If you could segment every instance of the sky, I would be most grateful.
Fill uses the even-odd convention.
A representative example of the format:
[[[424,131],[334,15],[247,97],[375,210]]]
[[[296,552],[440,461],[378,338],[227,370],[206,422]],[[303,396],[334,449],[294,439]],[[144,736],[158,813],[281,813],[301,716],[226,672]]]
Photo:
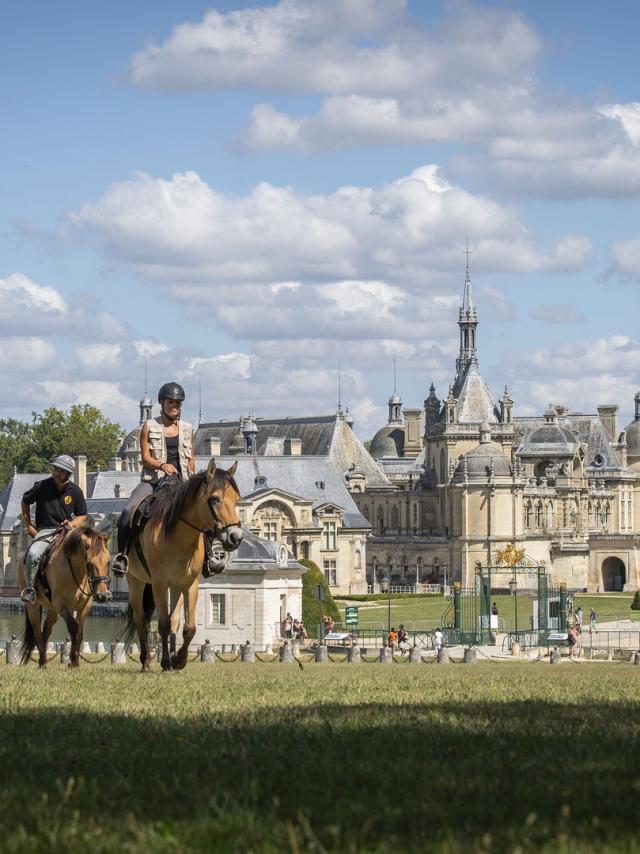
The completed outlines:
[[[636,46],[640,8],[633,2],[419,2],[400,0],[281,0],[277,2],[45,2],[4,5],[0,20],[0,378],[3,388],[0,417],[26,418],[49,407],[91,402],[127,429],[137,423],[147,361],[149,394],[167,380],[181,381],[188,395],[183,415],[197,423],[201,383],[203,420],[330,414],[338,407],[338,385],[363,440],[386,422],[395,353],[397,389],[407,407],[420,407],[433,381],[441,399],[453,381],[468,239],[470,272],[479,319],[479,366],[497,401],[507,383],[517,415],[541,414],[551,401],[585,413],[612,402],[621,406],[621,428],[633,418],[633,397],[640,385],[638,315],[640,273],[640,61]]]

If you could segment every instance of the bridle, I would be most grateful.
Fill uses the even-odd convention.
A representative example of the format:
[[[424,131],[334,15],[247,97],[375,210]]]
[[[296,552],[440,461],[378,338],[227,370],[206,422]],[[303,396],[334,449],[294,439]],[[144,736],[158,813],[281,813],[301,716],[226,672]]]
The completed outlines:
[[[219,539],[223,533],[228,530],[239,526],[239,522],[231,523],[223,525],[215,507],[218,502],[217,496],[213,495],[206,500],[213,520],[215,524],[213,532],[214,536]],[[207,528],[201,528],[195,525],[181,515],[180,520],[193,529],[205,535],[211,529]]]
[[[86,578],[89,582],[89,592],[77,580],[71,559],[67,558],[72,577],[78,591],[86,598],[95,595],[96,587],[103,583],[108,587],[110,586],[110,576],[104,576],[94,575],[95,569],[94,563],[86,558]],[[86,580],[82,578],[82,583]]]

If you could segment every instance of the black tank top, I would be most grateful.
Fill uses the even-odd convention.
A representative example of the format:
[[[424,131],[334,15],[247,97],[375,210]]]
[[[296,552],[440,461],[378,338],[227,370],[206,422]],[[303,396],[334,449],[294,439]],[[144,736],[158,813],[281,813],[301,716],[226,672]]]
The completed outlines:
[[[169,438],[165,438],[167,453],[167,462],[175,467],[180,477],[182,476],[179,457],[179,436],[178,435]]]

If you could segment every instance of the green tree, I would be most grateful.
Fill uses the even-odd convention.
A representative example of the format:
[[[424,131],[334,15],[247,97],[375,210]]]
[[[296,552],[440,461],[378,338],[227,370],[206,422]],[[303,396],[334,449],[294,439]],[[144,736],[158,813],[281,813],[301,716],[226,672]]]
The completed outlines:
[[[114,456],[123,431],[118,424],[110,421],[94,405],[73,405],[68,412],[52,407],[45,410],[42,414],[32,413],[33,419],[31,424],[12,419],[0,419],[0,488],[12,477],[14,465],[20,473],[47,472],[52,459],[61,454],[86,454],[88,469],[106,468],[108,459]]]
[[[315,636],[315,630],[320,618],[320,605],[316,596],[316,589],[319,584],[323,586],[325,593],[325,597],[322,603],[323,614],[329,615],[336,621],[340,621],[340,613],[334,601],[324,575],[313,561],[306,559],[302,559],[297,562],[308,569],[302,577],[303,586],[302,595],[302,619],[310,634]]]

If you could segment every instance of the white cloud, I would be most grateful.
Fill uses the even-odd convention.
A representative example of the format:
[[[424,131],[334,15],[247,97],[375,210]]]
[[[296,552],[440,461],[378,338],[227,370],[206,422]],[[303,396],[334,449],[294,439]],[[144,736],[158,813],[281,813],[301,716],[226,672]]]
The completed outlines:
[[[146,358],[150,358],[169,351],[167,344],[153,340],[141,339],[139,340],[134,340],[132,344],[138,355]]]
[[[40,337],[6,336],[0,336],[0,373],[5,373],[16,380],[22,373],[31,374],[44,370],[56,364],[56,349],[51,343]]]
[[[94,344],[86,344],[75,349],[75,356],[81,366],[85,369],[94,370],[99,365],[101,370],[108,370],[113,367],[119,366],[122,349],[120,344],[98,343]]]
[[[611,245],[609,250],[610,262],[604,276],[606,278],[617,278],[623,282],[636,283],[640,282],[640,237],[635,239],[614,241]]]

